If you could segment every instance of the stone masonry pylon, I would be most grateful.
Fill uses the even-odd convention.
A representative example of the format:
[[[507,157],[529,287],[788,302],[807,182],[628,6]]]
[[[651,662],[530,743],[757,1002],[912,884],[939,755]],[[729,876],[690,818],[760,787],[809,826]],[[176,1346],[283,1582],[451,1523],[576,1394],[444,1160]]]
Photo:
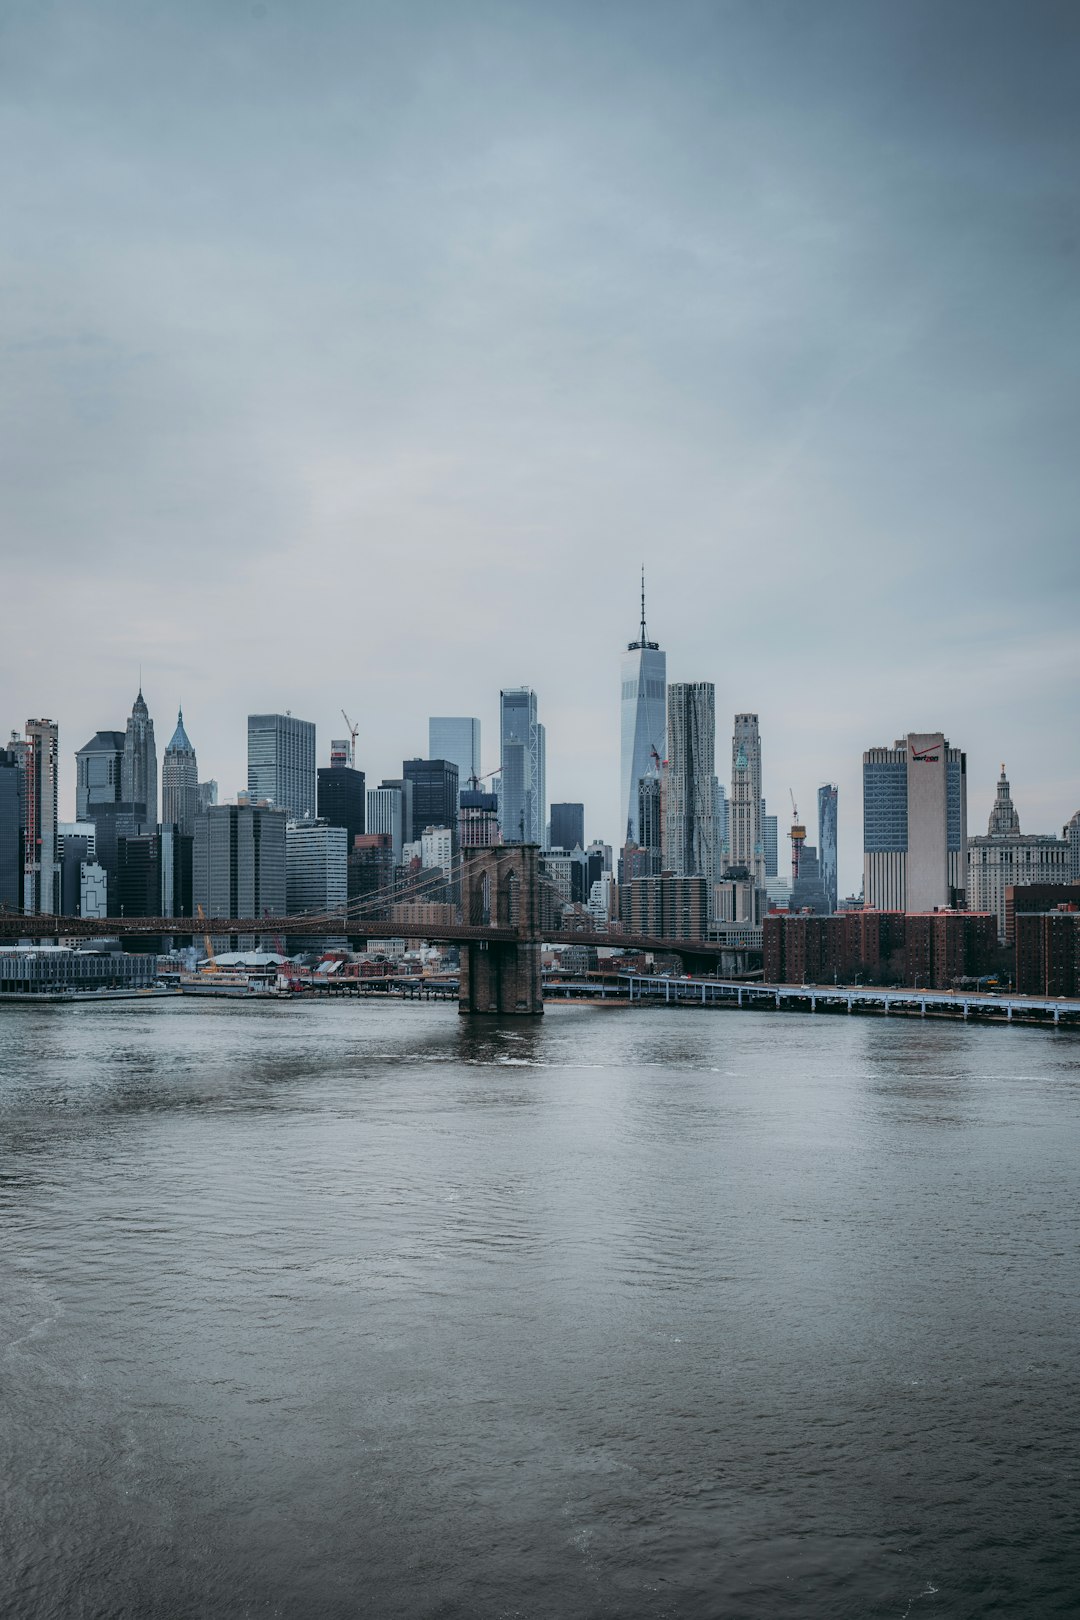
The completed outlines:
[[[514,844],[463,850],[461,887],[463,923],[474,926],[514,928],[519,936],[515,942],[470,942],[461,944],[459,1013],[540,1016],[544,1010],[542,993],[538,845]]]

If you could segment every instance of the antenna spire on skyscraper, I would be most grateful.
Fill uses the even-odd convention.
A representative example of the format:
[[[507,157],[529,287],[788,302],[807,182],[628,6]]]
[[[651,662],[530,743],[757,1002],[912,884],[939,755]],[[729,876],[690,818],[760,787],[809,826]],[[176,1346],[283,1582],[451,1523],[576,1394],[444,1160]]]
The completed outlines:
[[[640,639],[643,646],[646,640],[645,590],[645,574],[644,565],[642,565],[641,574],[641,618]]]

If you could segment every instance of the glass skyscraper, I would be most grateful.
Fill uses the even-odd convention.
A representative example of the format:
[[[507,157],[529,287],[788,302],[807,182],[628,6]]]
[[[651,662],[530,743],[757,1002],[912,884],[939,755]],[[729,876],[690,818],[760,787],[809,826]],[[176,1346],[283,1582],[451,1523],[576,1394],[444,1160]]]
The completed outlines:
[[[76,820],[91,821],[98,806],[116,804],[122,800],[122,775],[125,739],[125,734],[117,731],[98,731],[76,754],[77,775],[76,792]]]
[[[584,805],[580,803],[558,803],[551,805],[550,844],[552,848],[560,848],[569,851],[579,847],[584,848]]]
[[[715,690],[712,682],[672,683],[667,694],[668,745],[669,755],[666,776],[663,859],[665,868],[680,876],[700,875],[711,885],[714,881],[717,844],[716,820],[718,804],[715,774]]]
[[[838,791],[836,784],[825,784],[818,788],[818,843],[821,881],[830,912],[835,913],[838,901],[837,830]]]
[[[458,767],[459,792],[471,788],[474,777],[479,779],[481,770],[480,720],[472,717],[430,717],[429,722],[429,739],[428,758],[449,761]]]
[[[525,687],[500,691],[500,742],[501,746],[500,823],[504,842],[543,844],[546,824],[546,748],[545,727],[537,720],[537,697],[531,688]]]
[[[647,639],[646,632],[643,579],[639,638],[629,643],[621,661],[621,720],[620,837],[623,842],[642,843],[638,791],[640,781],[650,775],[659,777],[665,753],[667,718],[666,656],[657,643]]]
[[[285,809],[294,820],[313,819],[316,811],[316,745],[314,724],[289,715],[273,714],[248,715],[248,791],[253,803],[268,799],[276,808]]]

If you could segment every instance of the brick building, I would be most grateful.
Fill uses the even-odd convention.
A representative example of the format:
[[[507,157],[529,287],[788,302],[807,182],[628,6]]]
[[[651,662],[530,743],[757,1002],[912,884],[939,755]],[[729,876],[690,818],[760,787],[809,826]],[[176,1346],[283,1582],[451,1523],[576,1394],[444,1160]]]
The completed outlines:
[[[957,912],[913,913],[863,911],[822,916],[770,914],[763,921],[764,978],[767,983],[825,984],[835,982],[886,983],[940,989],[948,988],[956,979],[982,976],[993,969],[998,927],[994,915]]]
[[[708,919],[708,884],[705,876],[677,876],[669,871],[658,876],[638,878],[623,886],[620,892],[620,912],[626,933],[685,940],[706,938]]]
[[[1015,979],[1019,993],[1074,997],[1080,994],[1080,911],[1074,902],[1066,902],[1047,912],[1018,911],[1015,915]]]

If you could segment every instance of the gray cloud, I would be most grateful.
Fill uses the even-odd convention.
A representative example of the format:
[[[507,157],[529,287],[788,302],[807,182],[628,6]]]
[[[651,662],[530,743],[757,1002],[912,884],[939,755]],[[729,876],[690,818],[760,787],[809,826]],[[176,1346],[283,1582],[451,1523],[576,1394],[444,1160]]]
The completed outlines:
[[[161,733],[181,696],[203,768],[231,791],[243,781],[246,710],[284,706],[317,719],[325,746],[342,703],[361,723],[361,763],[379,775],[424,746],[429,712],[479,712],[491,747],[499,685],[536,684],[549,730],[551,796],[586,798],[591,832],[615,834],[618,650],[635,626],[635,568],[647,560],[652,620],[675,677],[716,681],[723,775],[731,711],[761,710],[768,795],[782,812],[789,781],[806,803],[821,779],[842,783],[842,879],[858,876],[860,750],[909,728],[941,724],[970,754],[974,823],[1006,757],[1026,827],[1054,827],[1080,803],[1075,757],[1078,276],[1076,21],[1067,5],[625,4],[196,6],[25,6],[8,12],[0,117],[5,294],[0,311],[6,723],[52,711],[69,755],[95,727],[122,723],[140,660]]]

